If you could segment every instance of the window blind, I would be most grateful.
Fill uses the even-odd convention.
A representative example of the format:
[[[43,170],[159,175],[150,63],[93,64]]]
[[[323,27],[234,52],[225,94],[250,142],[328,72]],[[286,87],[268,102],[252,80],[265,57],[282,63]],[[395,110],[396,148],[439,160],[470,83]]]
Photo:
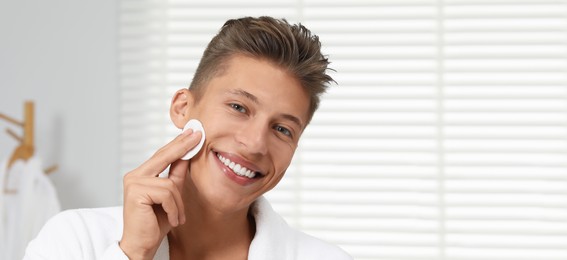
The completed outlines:
[[[338,85],[330,88],[312,122],[305,132],[292,163],[279,187],[265,195],[291,225],[344,248],[357,259],[449,259],[453,260],[486,259],[567,259],[567,0],[365,0],[343,1],[336,0],[220,1],[144,1],[122,0],[120,6],[120,76],[122,99],[122,172],[126,173],[137,166],[179,132],[169,122],[168,110],[170,98],[177,89],[188,86],[205,46],[225,20],[234,17],[268,15],[303,23],[322,39],[324,53],[329,55]]]

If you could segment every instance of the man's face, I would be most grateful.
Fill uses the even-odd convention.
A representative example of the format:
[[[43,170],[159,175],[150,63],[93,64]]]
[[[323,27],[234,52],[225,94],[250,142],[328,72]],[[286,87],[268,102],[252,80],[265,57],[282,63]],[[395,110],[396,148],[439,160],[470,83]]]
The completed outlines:
[[[203,96],[198,103],[189,107],[190,117],[199,119],[203,124],[207,138],[201,152],[191,160],[189,183],[193,184],[201,198],[219,207],[236,210],[246,208],[258,197],[275,186],[282,178],[291,161],[308,118],[309,98],[297,80],[287,72],[269,62],[240,55],[230,58],[226,71],[211,80],[205,88]]]

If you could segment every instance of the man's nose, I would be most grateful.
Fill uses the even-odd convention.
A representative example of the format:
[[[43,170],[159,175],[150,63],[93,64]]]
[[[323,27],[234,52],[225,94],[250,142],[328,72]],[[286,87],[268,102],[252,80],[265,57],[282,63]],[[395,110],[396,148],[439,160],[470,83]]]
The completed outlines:
[[[268,150],[267,135],[270,129],[267,124],[258,120],[250,120],[250,122],[246,123],[237,133],[235,137],[237,142],[244,146],[247,152],[253,155],[266,155]]]

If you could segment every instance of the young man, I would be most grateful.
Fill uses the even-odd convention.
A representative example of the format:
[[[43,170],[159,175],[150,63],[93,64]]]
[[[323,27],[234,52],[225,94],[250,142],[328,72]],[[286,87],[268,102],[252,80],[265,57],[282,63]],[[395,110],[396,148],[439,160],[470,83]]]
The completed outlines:
[[[248,18],[227,21],[208,45],[189,89],[179,90],[172,99],[170,115],[174,125],[181,129],[191,118],[202,121],[206,135],[205,143],[199,153],[189,161],[179,159],[199,143],[201,132],[186,131],[156,152],[150,159],[124,177],[124,208],[87,209],[66,211],[53,218],[28,247],[25,259],[274,259],[352,259],[343,251],[337,247],[290,228],[262,196],[280,181],[291,161],[301,135],[318,106],[319,98],[332,78],[326,74],[328,60],[320,53],[320,42],[305,27],[266,17]],[[169,166],[169,174],[166,179],[156,176]]]

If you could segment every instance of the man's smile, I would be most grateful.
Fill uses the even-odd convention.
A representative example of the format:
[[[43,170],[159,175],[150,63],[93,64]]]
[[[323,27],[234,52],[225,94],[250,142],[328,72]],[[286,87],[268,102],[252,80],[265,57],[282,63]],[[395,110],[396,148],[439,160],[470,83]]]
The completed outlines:
[[[213,151],[214,154],[217,158],[222,168],[225,173],[231,172],[228,177],[240,184],[245,185],[251,184],[260,178],[264,177],[265,173],[264,173],[256,166],[233,154]]]
[[[234,173],[240,176],[244,176],[249,178],[251,179],[255,177],[256,173],[239,164],[236,164],[228,159],[219,154],[217,154],[217,155],[220,160],[224,165],[229,167]]]

